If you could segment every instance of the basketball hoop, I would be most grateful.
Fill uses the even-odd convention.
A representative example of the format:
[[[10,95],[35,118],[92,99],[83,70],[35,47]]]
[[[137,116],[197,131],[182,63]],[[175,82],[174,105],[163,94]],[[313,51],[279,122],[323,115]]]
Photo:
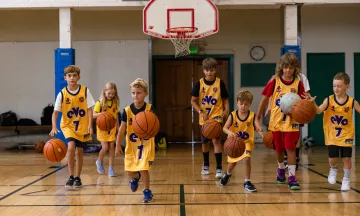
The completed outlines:
[[[175,57],[185,56],[190,54],[189,46],[193,39],[194,39],[194,35],[197,33],[198,29],[197,27],[176,27],[174,28],[170,28],[166,30],[166,33],[169,38],[173,44],[175,48]]]

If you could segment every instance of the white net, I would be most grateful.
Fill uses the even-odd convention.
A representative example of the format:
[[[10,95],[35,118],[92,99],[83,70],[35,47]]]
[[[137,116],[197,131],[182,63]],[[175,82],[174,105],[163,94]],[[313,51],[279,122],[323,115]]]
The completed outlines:
[[[192,36],[196,34],[198,29],[194,27],[195,28],[189,27],[179,27],[177,28],[167,29],[167,34],[169,37],[175,48],[175,55],[176,59],[178,57],[185,56],[190,54],[190,50],[189,47],[194,38],[195,37]]]

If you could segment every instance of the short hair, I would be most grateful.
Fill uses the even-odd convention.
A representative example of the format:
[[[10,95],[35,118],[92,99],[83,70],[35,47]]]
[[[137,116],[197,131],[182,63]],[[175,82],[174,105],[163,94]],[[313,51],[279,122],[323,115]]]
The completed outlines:
[[[216,69],[217,61],[213,58],[207,58],[203,60],[202,65],[203,70],[207,70]]]
[[[247,103],[252,104],[253,98],[253,96],[251,92],[247,90],[243,90],[239,92],[237,96],[237,102],[241,102],[241,103],[245,102],[249,102]]]
[[[65,76],[70,73],[77,73],[75,74],[80,75],[80,68],[78,66],[72,65],[67,66],[64,70],[64,74]]]
[[[350,78],[348,74],[344,72],[340,72],[338,73],[334,76],[334,80],[342,80],[346,86],[347,85],[350,84]]]
[[[143,88],[145,93],[148,93],[148,85],[144,79],[138,78],[130,84],[130,88],[132,87],[139,88]]]

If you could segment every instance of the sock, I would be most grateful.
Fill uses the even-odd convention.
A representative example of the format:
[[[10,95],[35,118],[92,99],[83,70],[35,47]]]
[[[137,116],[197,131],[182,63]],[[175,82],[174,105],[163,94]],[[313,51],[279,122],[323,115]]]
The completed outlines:
[[[245,183],[246,182],[250,181],[250,179],[245,179]]]
[[[296,169],[296,165],[288,165],[288,170],[289,176],[295,176]]]
[[[344,178],[350,178],[351,169],[344,169]]]
[[[299,157],[300,148],[296,148],[296,158],[300,158]]]
[[[337,166],[335,165],[331,165],[330,163],[330,168],[333,169],[337,169]]]
[[[217,166],[216,169],[222,169],[222,153],[215,153],[216,162]]]
[[[280,162],[282,163],[278,162],[278,168],[282,169],[286,169],[285,168],[284,162]]]
[[[231,175],[231,173],[227,172],[226,171],[226,175]]]
[[[209,152],[203,152],[204,166],[209,166]]]

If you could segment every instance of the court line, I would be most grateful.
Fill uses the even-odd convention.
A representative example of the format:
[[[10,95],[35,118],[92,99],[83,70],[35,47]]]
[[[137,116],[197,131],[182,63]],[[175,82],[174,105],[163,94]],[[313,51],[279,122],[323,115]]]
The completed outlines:
[[[28,184],[25,185],[21,187],[16,190],[11,192],[0,198],[0,202],[1,201],[16,193],[37,182],[53,174],[67,166],[68,165],[65,165],[61,167],[41,177],[36,180],[33,181]]]
[[[180,206],[180,216],[186,216],[185,201],[184,185],[182,183],[180,186],[180,204],[183,204],[181,205]]]
[[[327,179],[329,177],[319,172],[308,167],[304,166],[300,164],[300,166],[301,166],[316,174],[317,174]],[[358,189],[351,187],[350,188],[350,189],[360,194],[360,191]],[[336,183],[341,185],[342,183],[338,181],[336,181]]]

